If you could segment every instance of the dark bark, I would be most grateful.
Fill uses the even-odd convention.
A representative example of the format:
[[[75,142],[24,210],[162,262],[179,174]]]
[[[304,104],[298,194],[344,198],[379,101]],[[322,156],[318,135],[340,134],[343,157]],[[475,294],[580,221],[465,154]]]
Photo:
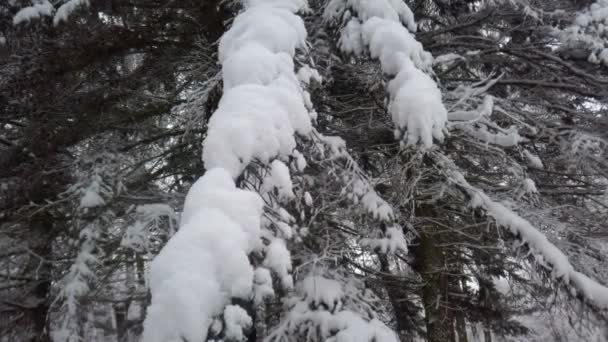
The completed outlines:
[[[420,230],[420,234],[419,245],[417,249],[415,266],[418,272],[422,275],[424,283],[422,291],[422,301],[424,308],[428,342],[443,342],[455,340],[454,323],[454,313],[449,307],[448,289],[449,285],[449,280],[445,267],[445,256],[443,250],[439,247],[437,234],[433,234],[435,227],[431,224],[426,224]],[[417,217],[433,217],[433,208],[424,204],[417,207],[416,211]]]

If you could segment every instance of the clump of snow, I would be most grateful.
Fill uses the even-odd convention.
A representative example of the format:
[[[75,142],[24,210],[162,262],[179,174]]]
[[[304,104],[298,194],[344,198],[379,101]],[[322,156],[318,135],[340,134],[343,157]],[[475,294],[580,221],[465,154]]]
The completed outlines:
[[[328,342],[367,342],[371,341],[384,342],[398,342],[399,340],[395,333],[378,320],[377,319],[373,319],[369,322],[362,319],[361,316],[350,311],[340,311],[335,317],[334,325],[339,331],[336,335],[326,340]]]
[[[577,14],[571,26],[567,27],[563,30],[557,29],[554,30],[555,35],[559,37],[563,45],[560,49],[566,50],[570,49],[585,49],[589,51],[589,62],[596,64],[601,63],[608,67],[608,48],[606,48],[605,34],[608,21],[608,1],[604,0],[598,0],[587,8]]]
[[[400,251],[404,253],[408,253],[407,243],[403,234],[403,230],[397,226],[387,228],[384,238],[374,239],[361,239],[361,245],[366,246],[385,254],[388,253],[394,253]]]
[[[366,210],[375,218],[389,223],[394,217],[393,211],[389,204],[378,195],[369,183],[362,179],[356,179],[352,182],[350,191],[346,196],[356,204],[361,203]]]
[[[265,192],[269,192],[276,188],[278,199],[283,201],[293,199],[295,196],[293,192],[293,186],[290,175],[289,168],[284,163],[279,160],[275,160],[271,163],[268,175],[264,178],[263,188]]]
[[[312,197],[309,192],[305,192],[304,197],[304,199],[306,206],[311,207],[313,203],[313,201]]]
[[[121,246],[132,249],[139,252],[143,252],[147,250],[148,245],[147,232],[143,223],[138,221],[131,225],[127,227],[125,232],[121,241]]]
[[[481,104],[475,110],[463,111],[465,110],[456,111],[448,113],[448,121],[473,121],[478,120],[484,117],[488,117],[492,114],[494,106],[493,97],[488,95],[484,97],[484,98]]]
[[[364,1],[332,0],[326,8],[325,15],[326,20],[330,21],[341,15],[348,16],[345,11],[349,7],[355,11],[356,17],[350,18],[343,29],[339,44],[343,52],[348,53],[360,54],[364,47],[368,48],[372,58],[377,58],[384,73],[395,77],[389,84],[389,109],[394,123],[397,127],[398,137],[403,139],[407,145],[414,145],[420,142],[424,148],[431,148],[434,139],[442,141],[444,137],[443,132],[447,119],[447,112],[442,102],[441,92],[431,77],[423,71],[432,72],[433,56],[423,48],[410,32],[415,32],[415,26],[411,12],[403,2],[395,0]],[[409,31],[400,23],[407,23]]]
[[[257,268],[254,272],[253,298],[255,304],[260,304],[264,299],[269,298],[274,296],[274,290],[272,285],[272,281],[271,274],[269,270],[265,268]]]
[[[299,81],[307,85],[309,84],[311,80],[313,80],[318,83],[322,83],[322,78],[317,70],[312,68],[308,65],[303,65],[298,71],[297,76]]]
[[[539,157],[524,149],[524,152],[523,152],[529,166],[533,168],[539,169],[543,169],[544,167],[543,163]]]
[[[341,283],[337,281],[320,276],[312,276],[312,275],[305,278],[300,282],[298,284],[298,292],[302,294],[304,299],[305,300],[314,307],[316,307],[322,304],[326,305],[332,312],[339,304],[344,294],[343,292]]]
[[[461,126],[462,130],[471,136],[483,142],[500,146],[505,147],[510,147],[515,146],[520,143],[523,139],[519,134],[515,127],[511,127],[510,129],[503,131],[499,131],[495,133],[488,130],[486,125],[481,125],[481,128],[476,129],[471,126]]]
[[[89,0],[70,0],[65,3],[59,7],[53,19],[53,24],[56,26],[63,21],[67,22],[68,18],[73,12],[79,8],[84,6],[88,7],[90,5]]]
[[[303,154],[296,150],[293,151],[293,155],[295,158],[295,163],[297,170],[301,172],[302,170],[303,172],[307,165],[307,163],[305,157],[304,158]]]
[[[323,16],[326,21],[334,21],[340,18],[346,11],[350,9],[354,11],[359,19],[364,22],[375,17],[405,24],[411,32],[416,32],[416,25],[413,14],[409,7],[402,0],[376,0],[372,1],[366,0],[331,0],[326,6]]]
[[[397,74],[402,68],[401,63],[407,59],[411,60],[417,68],[424,70],[428,70],[432,67],[433,61],[432,55],[423,49],[422,44],[415,39],[401,24],[388,20],[374,17],[364,22],[362,29],[363,42],[368,46],[372,57],[380,60],[382,69],[386,74],[393,75]]]
[[[244,309],[237,305],[228,305],[224,310],[225,334],[226,339],[233,341],[241,341],[245,340],[245,336],[242,329],[248,329],[252,326],[253,322],[251,318]]]
[[[281,282],[284,288],[289,289],[293,288],[293,279],[289,273],[292,268],[290,253],[285,244],[284,240],[275,237],[267,247],[266,254],[263,265],[277,273],[281,280]]]
[[[284,52],[291,56],[295,54],[296,48],[304,48],[307,33],[302,19],[291,11],[284,8],[276,7],[264,4],[253,6],[236,17],[230,30],[225,33],[220,40],[218,56],[222,65],[226,59],[243,46],[251,42],[254,42],[274,53]]]
[[[247,8],[258,6],[268,5],[279,8],[282,8],[294,13],[305,10],[308,10],[308,4],[306,0],[245,0],[244,3]]]
[[[352,18],[346,25],[342,30],[339,40],[338,45],[342,51],[348,54],[361,55],[364,50],[362,32],[362,26],[360,22],[357,18]]]
[[[45,0],[34,4],[34,5],[26,7],[17,12],[13,18],[13,25],[17,25],[23,22],[29,22],[35,19],[39,19],[43,16],[52,16],[54,9],[53,5],[47,0]]]
[[[441,93],[436,84],[429,76],[413,66],[412,62],[405,57],[401,66],[401,70],[388,86],[390,98],[389,111],[397,128],[406,132],[403,138],[407,145],[414,145],[421,141],[424,148],[431,148],[434,138],[442,142],[444,137],[443,131],[447,120],[447,112],[441,100]]]
[[[528,178],[525,178],[523,181],[523,190],[524,190],[526,194],[534,194],[538,193],[535,183],[532,179]]]
[[[161,251],[151,264],[149,277],[152,300],[144,325],[143,341],[160,342],[182,338],[190,340],[204,340],[213,317],[221,313],[231,297],[248,299],[252,292],[254,276],[254,272],[249,262],[248,255],[257,245],[263,202],[257,194],[236,188],[229,173],[222,169],[214,169],[209,171],[191,187],[185,202],[181,227]]]
[[[265,164],[275,157],[291,155],[295,148],[294,133],[305,135],[311,132],[311,119],[305,104],[305,95],[298,82],[291,59],[294,55],[296,46],[303,47],[306,32],[301,19],[285,9],[259,5],[247,10],[236,18],[232,28],[220,40],[220,60],[225,70],[224,80],[228,86],[216,111],[210,120],[208,134],[203,147],[203,159],[207,168],[220,167],[228,169],[235,178],[254,160],[258,160]]]
[[[102,177],[96,174],[92,176],[91,181],[88,186],[80,191],[83,194],[80,200],[80,204],[79,205],[81,209],[91,208],[101,206],[106,204],[101,194],[108,194],[109,191],[103,182]]]
[[[290,55],[284,52],[273,53],[269,50],[257,42],[247,42],[241,47],[235,50],[222,64],[222,72],[224,89],[229,89],[242,84],[251,84],[268,85],[281,75],[288,75],[293,72],[294,66],[293,61]]]

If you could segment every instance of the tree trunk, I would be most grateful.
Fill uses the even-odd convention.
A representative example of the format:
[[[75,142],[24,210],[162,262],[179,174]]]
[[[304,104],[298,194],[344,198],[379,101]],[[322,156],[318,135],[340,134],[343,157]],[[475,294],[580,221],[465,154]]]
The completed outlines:
[[[408,287],[403,286],[400,280],[393,278],[389,275],[391,273],[387,256],[383,254],[378,254],[382,272],[387,275],[383,277],[383,285],[387,293],[396,318],[397,328],[397,332],[401,340],[405,341],[411,338],[411,332],[416,328],[416,324],[413,318],[415,314],[413,311],[417,310],[417,308],[412,307],[411,303],[405,300],[407,295],[404,290]]]
[[[422,291],[422,301],[424,308],[428,342],[443,342],[455,340],[454,325],[454,315],[452,310],[448,306],[448,275],[444,272],[445,258],[444,254],[437,241],[438,235],[433,233],[435,226],[428,224],[420,228],[420,238],[416,256],[416,262],[415,266],[423,278],[424,284]],[[433,212],[432,207],[424,204],[416,207],[416,215],[419,217],[433,217]]]
[[[31,342],[46,342],[50,341],[46,321],[49,305],[48,297],[51,286],[51,266],[48,259],[51,253],[52,243],[51,237],[53,226],[51,217],[45,214],[41,214],[33,217],[29,224],[31,236],[32,238],[29,243],[29,248],[36,255],[31,255],[27,266],[25,269],[25,274],[34,274],[38,280],[34,286],[30,294],[32,300],[36,303],[34,307],[24,314],[30,317],[32,332]],[[40,258],[48,258],[46,260]]]

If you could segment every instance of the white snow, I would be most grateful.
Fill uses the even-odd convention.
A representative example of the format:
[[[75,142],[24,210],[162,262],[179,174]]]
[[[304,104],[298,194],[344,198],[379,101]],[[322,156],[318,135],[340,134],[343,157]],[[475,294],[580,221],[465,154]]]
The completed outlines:
[[[442,141],[444,137],[443,131],[447,121],[447,112],[442,102],[441,92],[434,80],[423,71],[432,72],[433,58],[414,37],[410,32],[416,30],[411,13],[403,1],[391,0],[367,1],[333,0],[326,9],[325,14],[326,20],[332,20],[343,13],[340,4],[349,6],[355,10],[357,16],[350,19],[343,30],[339,43],[340,48],[346,53],[360,54],[364,46],[368,48],[372,58],[379,59],[382,70],[386,75],[395,76],[388,86],[389,100],[389,111],[399,133],[397,137],[402,137],[407,145],[415,145],[419,143],[425,148],[431,148],[434,140]],[[410,31],[403,26],[401,22],[407,23]]]
[[[210,119],[208,133],[203,146],[203,159],[206,168],[221,167],[230,171],[233,177],[237,177],[253,160],[258,160],[265,164],[279,155],[290,155],[296,146],[294,137],[295,129],[288,112],[289,108],[285,108],[277,99],[277,93],[266,87],[258,85],[243,85],[228,90],[224,94],[217,110]],[[297,111],[305,110],[302,102],[300,108],[296,108]]]
[[[337,19],[348,9],[352,9],[363,22],[375,17],[405,24],[410,32],[416,32],[416,24],[414,20],[414,15],[407,5],[402,0],[376,0],[372,1],[366,0],[331,0],[326,6],[323,16],[326,21],[333,21]]]
[[[313,80],[318,83],[322,83],[322,78],[319,73],[316,69],[312,68],[308,65],[303,65],[298,71],[297,76],[298,80],[304,84],[307,85],[309,84],[311,80]]]
[[[306,160],[303,154],[296,150],[293,152],[293,156],[296,158],[295,161],[296,167],[299,172],[304,171],[305,167],[306,169],[307,164]]]
[[[260,218],[262,212],[263,202],[257,194],[236,188],[229,173],[222,169],[214,169],[209,171],[191,187],[185,202],[181,227],[161,251],[151,264],[149,278],[152,300],[144,325],[143,340],[151,342],[161,342],[185,338],[189,340],[204,340],[213,317],[221,313],[231,297],[248,299],[252,292],[254,274],[247,255],[257,246]]]
[[[105,202],[98,192],[91,188],[88,188],[84,193],[84,194],[80,201],[80,207],[83,208],[89,208],[99,206],[101,206],[105,204]]]
[[[533,168],[541,169],[545,168],[540,158],[527,150],[524,149],[524,152],[523,152],[529,166]]]
[[[222,72],[224,89],[230,89],[243,84],[251,84],[268,85],[281,75],[288,75],[293,72],[294,67],[292,59],[290,55],[284,52],[273,53],[260,44],[255,42],[247,42],[240,48],[234,51],[222,64]]]
[[[316,334],[322,341],[345,342],[399,342],[398,338],[390,329],[377,319],[366,320],[357,312],[343,308],[350,301],[346,300],[349,285],[343,286],[340,281],[316,275],[309,274],[300,281],[296,287],[297,297],[291,298],[287,301],[293,303],[290,311],[279,325],[264,341],[275,342],[285,340],[294,334]]]
[[[274,238],[271,242],[266,251],[266,256],[264,260],[263,265],[269,269],[277,273],[281,280],[282,285],[285,289],[289,289],[293,288],[293,279],[289,273],[292,268],[290,253],[283,240],[279,238]]]
[[[247,329],[251,327],[253,323],[251,318],[244,309],[237,305],[228,305],[224,310],[225,336],[227,340],[234,341],[242,341],[246,338],[243,332],[243,329]]]
[[[526,194],[534,194],[538,193],[535,183],[532,179],[528,178],[525,178],[523,181],[523,190],[524,190]]]
[[[401,70],[403,61],[409,58],[417,68],[424,70],[430,70],[433,63],[432,55],[424,50],[421,44],[400,24],[396,22],[375,17],[364,22],[362,29],[362,35],[365,45],[369,47],[372,58],[379,58],[383,72],[389,75],[395,75]]]
[[[407,131],[404,137],[407,145],[414,145],[421,141],[424,148],[431,148],[434,138],[442,142],[444,137],[443,131],[447,120],[447,112],[441,100],[441,93],[436,84],[429,76],[413,66],[409,59],[405,58],[401,70],[388,86],[390,97],[389,111],[397,128]]]
[[[17,12],[13,18],[13,25],[17,25],[23,22],[28,22],[35,19],[39,19],[43,16],[50,16],[53,14],[54,8],[52,4],[48,0],[44,0],[31,6],[24,8]]]
[[[314,276],[310,275],[298,283],[298,292],[302,294],[305,300],[314,307],[324,304],[331,309],[335,308],[339,303],[344,295],[341,283],[337,281],[320,276]]]
[[[53,19],[53,23],[56,27],[61,21],[67,22],[68,18],[73,12],[79,8],[84,6],[88,7],[90,5],[89,0],[69,0],[58,8]]]
[[[587,8],[577,14],[571,26],[561,29],[554,29],[554,33],[561,41],[565,50],[570,48],[577,49],[584,48],[590,51],[588,61],[595,64],[602,63],[608,67],[608,50],[606,47],[606,42],[605,35],[608,22],[608,1],[604,0],[598,0]]]
[[[309,192],[305,192],[304,197],[305,202],[306,206],[311,207],[313,203],[313,201],[312,197]]]
[[[105,185],[104,186],[103,180],[98,174],[93,175],[89,184],[86,188],[79,190],[83,194],[81,198],[79,206],[82,209],[95,207],[105,205],[105,201],[101,195],[104,194],[109,194],[109,192]]]
[[[274,290],[272,285],[272,281],[271,274],[269,270],[265,268],[257,268],[254,272],[253,297],[254,302],[256,305],[262,303],[263,300],[274,296]]]
[[[384,254],[389,253],[394,253],[400,251],[406,254],[408,253],[407,243],[403,234],[402,227],[397,226],[387,228],[384,238],[374,239],[361,239],[361,245],[370,247],[371,249],[376,250]]]
[[[264,192],[269,192],[276,188],[277,191],[279,201],[286,201],[294,198],[293,187],[290,174],[289,169],[284,163],[279,160],[275,160],[270,164],[270,169],[267,176],[265,177],[263,185]]]
[[[484,117],[488,117],[492,114],[494,105],[492,96],[486,95],[482,102],[475,110],[471,110],[467,111],[465,110],[455,111],[448,113],[448,121],[473,121],[478,120]]]
[[[470,185],[466,180],[462,174],[456,171],[451,171],[451,179],[466,190],[471,197],[471,205],[474,207],[480,207],[486,210],[488,214],[495,219],[497,225],[507,228],[512,233],[528,244],[530,248],[537,256],[537,261],[543,264],[548,263],[551,268],[552,276],[561,279],[567,284],[571,284],[575,290],[582,294],[585,298],[592,302],[600,308],[608,308],[608,288],[600,284],[581,273],[576,271],[564,253],[547,239],[545,235],[537,229],[529,222],[502,204],[494,201],[488,196],[480,190]]]
[[[355,179],[352,183],[351,191],[347,196],[357,204],[360,202],[368,213],[372,214],[373,218],[387,222],[391,221],[394,216],[392,209],[389,204],[380,197],[371,186],[370,184],[362,179]]]
[[[295,54],[296,48],[304,48],[307,34],[302,19],[287,9],[270,6],[266,4],[262,4],[253,6],[236,17],[231,28],[222,36],[219,46],[219,61],[223,64],[225,60],[236,51],[249,43],[254,42],[274,53],[284,52],[291,56]]]
[[[274,6],[272,7],[282,8],[294,13],[298,12],[302,10],[308,10],[308,4],[306,0],[245,0],[244,2],[246,7],[248,8],[256,6],[267,5]]]
[[[455,53],[446,53],[448,54],[441,55],[434,58],[434,65],[445,64],[451,64],[455,61],[460,60],[465,58]]]
[[[338,44],[339,48],[344,52],[348,54],[361,55],[364,50],[362,32],[362,26],[360,22],[357,18],[352,18],[346,25],[342,30],[341,33]]]
[[[361,316],[350,311],[342,311],[335,315],[334,322],[332,322],[339,331],[336,335],[326,340],[326,342],[367,342],[371,341],[382,342],[399,342],[399,339],[394,332],[377,319],[373,319],[369,322],[362,319]]]
[[[492,144],[504,147],[509,147],[516,146],[520,142],[524,140],[519,134],[515,127],[511,127],[511,128],[503,132],[489,132],[486,125],[482,125],[477,129],[471,126],[459,126],[462,130],[471,136],[483,142]]]

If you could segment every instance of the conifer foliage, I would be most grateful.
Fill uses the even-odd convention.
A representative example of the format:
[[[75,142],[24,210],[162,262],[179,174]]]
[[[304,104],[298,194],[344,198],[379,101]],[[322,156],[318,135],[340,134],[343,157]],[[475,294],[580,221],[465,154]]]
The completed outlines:
[[[608,1],[464,0],[132,0],[8,0],[0,9],[0,341],[72,342],[79,341],[146,342],[261,341],[268,342],[529,341],[608,341],[608,104]]]

